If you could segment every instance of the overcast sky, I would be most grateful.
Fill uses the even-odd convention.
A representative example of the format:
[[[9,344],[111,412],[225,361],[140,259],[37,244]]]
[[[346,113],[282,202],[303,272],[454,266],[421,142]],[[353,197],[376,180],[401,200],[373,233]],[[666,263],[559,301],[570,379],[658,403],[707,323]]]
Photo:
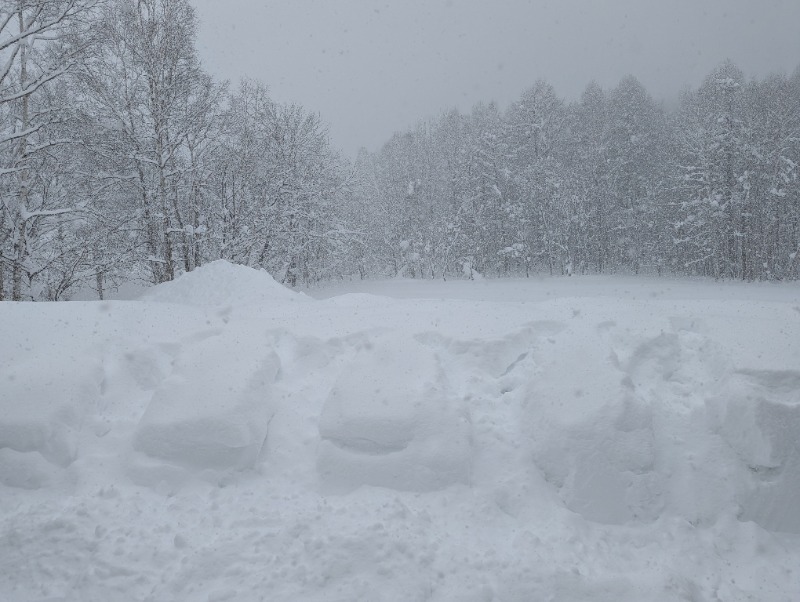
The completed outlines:
[[[495,100],[504,108],[540,77],[548,81],[567,99],[577,98],[592,78],[608,89],[629,73],[635,75],[657,99],[674,99],[685,85],[696,86],[713,67],[729,57],[750,77],[775,72],[791,73],[800,63],[800,0],[193,0],[200,22],[198,48],[205,67],[215,76],[235,82],[245,75],[267,83],[275,100],[297,102],[321,115],[328,124],[333,144],[352,157],[360,146],[376,151],[393,132],[408,128],[418,120],[454,106],[466,112],[477,102]]]

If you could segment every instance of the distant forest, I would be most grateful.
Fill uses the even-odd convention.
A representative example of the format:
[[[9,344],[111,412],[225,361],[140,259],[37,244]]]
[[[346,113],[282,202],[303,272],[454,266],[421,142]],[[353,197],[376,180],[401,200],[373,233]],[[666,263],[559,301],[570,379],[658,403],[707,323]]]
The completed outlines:
[[[565,102],[547,82],[537,81],[508,108],[479,103],[468,115],[451,110],[392,137],[381,150],[349,161],[332,148],[322,118],[300,106],[274,103],[265,84],[247,80],[235,85],[216,81],[204,71],[196,51],[196,17],[188,0],[30,0],[2,2],[0,17],[0,300],[62,300],[82,289],[93,288],[100,298],[123,281],[165,282],[216,258],[266,269],[278,280],[292,286],[345,277],[461,278],[545,274],[630,273],[690,275],[724,279],[779,280],[800,278],[800,70],[751,81],[730,61],[717,66],[697,89],[684,91],[676,107],[666,110],[632,75],[609,91],[591,82],[577,101]]]

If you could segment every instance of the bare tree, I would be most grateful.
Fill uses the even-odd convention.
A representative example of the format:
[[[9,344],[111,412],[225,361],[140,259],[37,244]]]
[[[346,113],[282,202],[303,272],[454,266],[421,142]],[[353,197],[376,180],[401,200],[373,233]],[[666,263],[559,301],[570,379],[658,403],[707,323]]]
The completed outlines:
[[[145,265],[149,281],[158,283],[174,279],[181,269],[190,270],[201,260],[197,241],[203,232],[201,198],[207,171],[203,166],[224,87],[213,82],[200,66],[195,47],[196,19],[193,9],[187,0],[118,0],[105,6],[98,27],[101,47],[86,61],[81,76],[86,90],[86,101],[101,128],[94,145],[95,156],[103,178],[109,183],[108,194],[117,198],[136,216],[137,252],[139,263]]]
[[[55,194],[46,186],[52,182],[43,171],[48,153],[55,147],[72,141],[58,138],[55,126],[64,118],[63,106],[55,95],[47,94],[48,88],[57,80],[73,70],[81,54],[92,41],[89,29],[91,12],[99,5],[98,0],[5,0],[0,6],[0,156],[2,160],[0,173],[0,299],[6,298],[6,266],[10,266],[11,300],[21,300],[23,295],[23,275],[31,280],[38,268],[32,264],[31,240],[46,230],[42,224],[66,213],[74,212],[77,207],[64,204],[62,195]]]

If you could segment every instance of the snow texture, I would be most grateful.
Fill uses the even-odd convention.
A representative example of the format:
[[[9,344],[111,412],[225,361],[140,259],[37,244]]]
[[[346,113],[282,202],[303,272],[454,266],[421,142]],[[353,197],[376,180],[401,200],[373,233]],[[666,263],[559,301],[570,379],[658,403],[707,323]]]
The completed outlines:
[[[152,290],[140,301],[0,305],[0,599],[12,602],[36,600],[271,600],[500,601],[559,600],[796,600],[800,593],[800,287],[599,277],[496,281],[347,283],[298,296],[260,272],[217,262]]]

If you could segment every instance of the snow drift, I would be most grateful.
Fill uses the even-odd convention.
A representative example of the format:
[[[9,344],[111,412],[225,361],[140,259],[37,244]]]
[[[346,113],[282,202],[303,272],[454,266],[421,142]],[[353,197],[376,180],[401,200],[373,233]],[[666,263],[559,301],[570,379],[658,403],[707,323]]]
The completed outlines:
[[[797,286],[719,285],[653,280],[600,279],[451,283],[376,283],[318,302],[284,289],[262,272],[217,262],[150,291],[140,302],[0,305],[0,597],[5,600],[513,600],[790,600],[800,596],[796,570],[800,563],[800,292]]]

